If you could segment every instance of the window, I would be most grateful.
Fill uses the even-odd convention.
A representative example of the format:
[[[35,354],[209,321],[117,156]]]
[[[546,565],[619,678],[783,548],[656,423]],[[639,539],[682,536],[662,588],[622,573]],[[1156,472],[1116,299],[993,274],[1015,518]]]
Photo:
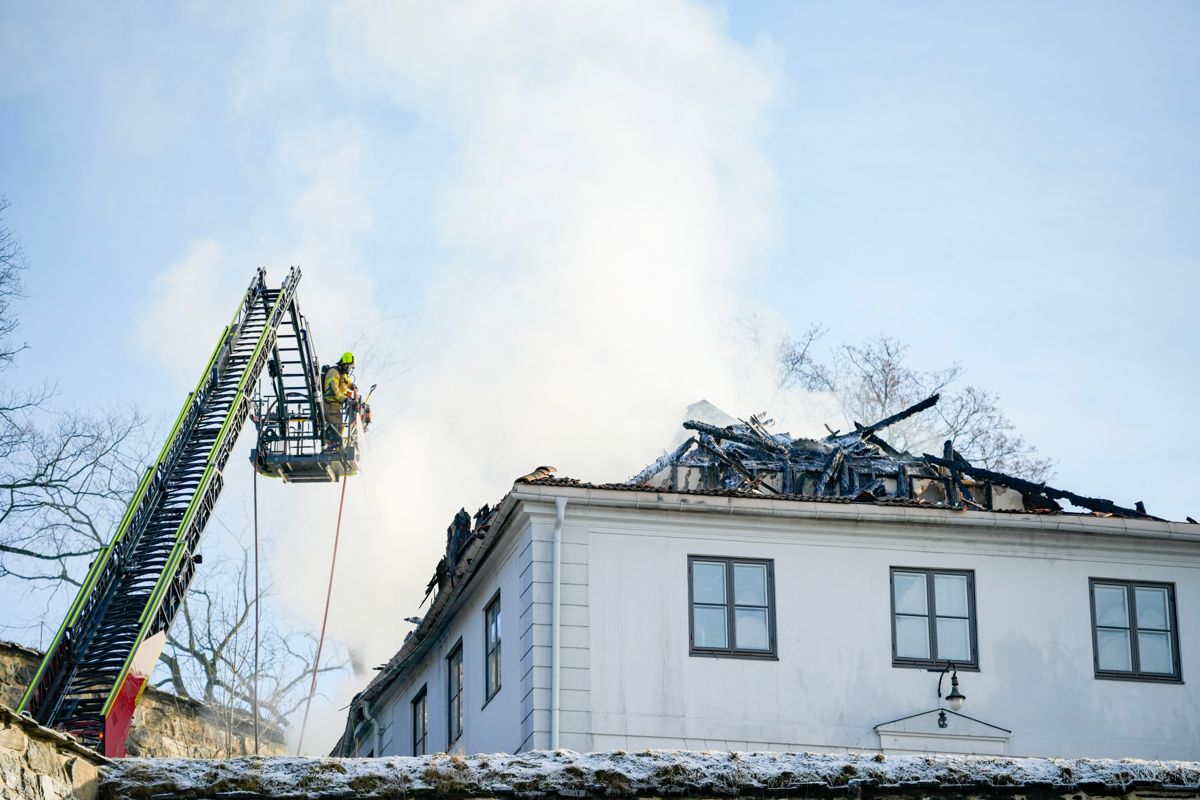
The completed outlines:
[[[463,685],[462,640],[460,639],[447,658],[447,712],[448,726],[447,749],[461,737],[463,730],[463,712],[462,699]]]
[[[500,596],[499,591],[485,609],[484,613],[485,633],[485,704],[499,691],[501,684],[501,641]]]
[[[891,572],[892,596],[892,642],[893,666],[933,667],[952,662],[960,668],[978,668],[973,572],[892,567]]]
[[[428,753],[427,745],[428,722],[427,715],[427,686],[423,686],[412,702],[412,739],[413,743],[412,754],[417,757]]]
[[[1174,589],[1173,584],[1134,582],[1091,578],[1090,583],[1095,672],[1097,677],[1108,678],[1171,681],[1181,681]]]
[[[774,658],[776,653],[773,583],[773,562],[769,560],[736,559],[689,555],[690,633],[690,652],[694,655],[706,655]]]

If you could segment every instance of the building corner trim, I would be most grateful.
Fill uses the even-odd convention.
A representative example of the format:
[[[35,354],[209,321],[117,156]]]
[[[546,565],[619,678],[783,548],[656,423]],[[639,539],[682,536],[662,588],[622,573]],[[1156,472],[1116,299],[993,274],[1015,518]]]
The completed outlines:
[[[555,517],[552,547],[552,612],[551,653],[550,732],[550,749],[555,750],[559,748],[560,732],[560,659],[561,591],[561,545],[567,497],[560,495],[555,498]]]

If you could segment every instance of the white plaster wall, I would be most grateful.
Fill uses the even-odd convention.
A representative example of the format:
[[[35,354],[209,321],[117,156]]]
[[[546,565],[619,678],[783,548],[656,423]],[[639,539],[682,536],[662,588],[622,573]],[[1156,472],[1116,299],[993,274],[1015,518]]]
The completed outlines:
[[[520,565],[519,553],[528,548],[530,531],[527,525],[509,533],[476,577],[446,631],[438,636],[416,667],[375,702],[381,725],[381,755],[413,755],[411,703],[423,685],[427,686],[428,752],[433,753],[447,751],[447,657],[461,636],[463,644],[463,735],[452,747],[453,752],[517,752],[523,740],[521,729],[522,676],[527,670],[522,664],[524,649],[520,645],[521,618]],[[501,598],[501,689],[485,704],[484,639],[484,609],[499,589]],[[371,746],[369,739],[360,742],[359,754],[364,756]]]
[[[1127,757],[1200,759],[1200,545],[1122,537],[868,522],[836,522],[589,508],[575,503],[567,507],[568,531],[587,532],[587,593],[591,600],[587,644],[590,658],[588,747],[596,749],[659,747],[701,749],[879,750],[874,725],[936,707],[936,673],[891,666],[889,567],[974,569],[981,670],[960,673],[966,715],[1012,730],[1009,755]],[[1088,577],[1175,582],[1184,684],[1099,680],[1093,676]],[[774,559],[778,661],[688,656],[688,554]]]

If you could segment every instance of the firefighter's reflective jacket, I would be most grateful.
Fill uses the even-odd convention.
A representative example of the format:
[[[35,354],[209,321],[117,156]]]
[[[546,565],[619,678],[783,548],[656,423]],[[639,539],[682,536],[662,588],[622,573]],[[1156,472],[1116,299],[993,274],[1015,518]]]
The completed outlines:
[[[351,396],[353,383],[349,375],[343,373],[336,365],[328,368],[325,373],[323,383],[323,398],[325,402],[340,405]]]

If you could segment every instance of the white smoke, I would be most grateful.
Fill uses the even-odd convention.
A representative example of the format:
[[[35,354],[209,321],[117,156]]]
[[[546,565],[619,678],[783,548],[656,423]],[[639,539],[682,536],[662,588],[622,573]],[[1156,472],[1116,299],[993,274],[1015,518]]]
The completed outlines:
[[[408,323],[422,334],[421,356],[377,394],[366,470],[349,484],[330,631],[372,666],[397,650],[444,545],[446,527],[456,510],[499,500],[516,478],[539,464],[556,464],[560,474],[596,481],[623,480],[657,457],[675,434],[688,405],[703,397],[737,417],[795,402],[776,392],[772,346],[749,341],[734,320],[746,310],[739,286],[768,242],[775,213],[774,176],[763,145],[777,74],[771,51],[734,42],[714,9],[686,2],[555,2],[554,1],[338,5],[330,26],[332,68],[346,90],[412,115],[453,145],[425,199],[436,227],[437,252],[423,263],[383,264],[365,255],[355,240],[402,225],[373,212],[363,198],[371,181],[402,186],[409,176],[386,171],[398,161],[378,149],[409,144],[337,119],[311,130],[281,133],[277,168],[294,180],[295,198],[284,230],[246,249],[274,263],[303,261],[301,297],[327,361],[364,335],[379,354],[396,348],[381,321],[405,301],[374,288],[420,273],[419,313]],[[270,556],[275,585],[302,617],[319,624],[339,487],[267,487],[261,501],[287,548]],[[367,676],[346,679],[315,713],[306,744],[318,752],[341,730],[344,704]],[[814,435],[831,407],[811,416],[795,405],[782,420]],[[359,379],[365,386],[385,367],[360,353]]]
[[[654,457],[673,434],[687,405],[701,396],[743,415],[768,376],[739,379],[742,360],[727,323],[739,312],[738,281],[767,238],[774,209],[772,175],[761,145],[775,78],[768,55],[731,42],[712,11],[688,4],[529,2],[499,5],[483,2],[464,6],[357,4],[339,7],[334,66],[345,82],[380,96],[440,127],[456,147],[443,180],[432,197],[444,255],[427,288],[422,318],[429,327],[434,354],[379,397],[380,424],[371,441],[371,465],[355,490],[353,530],[372,532],[362,555],[361,601],[341,596],[347,607],[412,609],[444,544],[444,528],[460,505],[471,511],[502,496],[515,478],[540,464],[555,464],[563,474],[599,481],[624,479]],[[358,635],[378,659],[396,647],[400,627],[382,633],[360,622]]]

